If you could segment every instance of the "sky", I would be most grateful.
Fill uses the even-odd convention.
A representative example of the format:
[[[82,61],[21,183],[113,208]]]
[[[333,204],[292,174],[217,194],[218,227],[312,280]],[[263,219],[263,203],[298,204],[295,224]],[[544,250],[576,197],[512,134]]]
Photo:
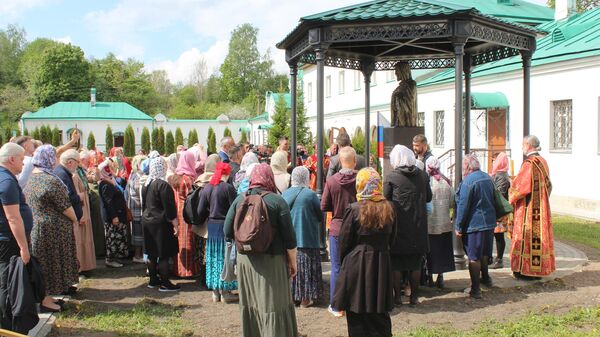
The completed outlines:
[[[191,70],[201,57],[205,59],[210,73],[216,72],[226,56],[231,31],[245,22],[259,28],[258,43],[259,50],[263,53],[269,50],[278,72],[287,72],[284,53],[276,48],[275,44],[285,37],[298,23],[299,17],[363,2],[359,0],[127,0],[0,0],[0,30],[11,24],[15,24],[25,29],[29,42],[40,36],[80,46],[88,58],[102,58],[111,52],[121,59],[134,58],[144,62],[147,71],[162,69],[166,71],[172,83],[187,83],[190,79]],[[535,3],[545,4],[546,0],[528,0]]]

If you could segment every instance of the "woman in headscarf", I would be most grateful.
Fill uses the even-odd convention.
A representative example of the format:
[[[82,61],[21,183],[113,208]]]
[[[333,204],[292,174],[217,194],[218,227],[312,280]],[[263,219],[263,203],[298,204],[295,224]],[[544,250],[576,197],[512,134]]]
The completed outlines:
[[[73,174],[73,183],[77,193],[82,203],[83,214],[78,225],[73,227],[75,237],[77,258],[79,265],[79,272],[84,275],[88,272],[96,268],[96,259],[94,243],[93,231],[91,213],[91,207],[89,195],[90,189],[86,174],[86,170],[84,165],[87,165],[89,161],[89,152],[84,150],[80,152],[80,160],[79,165]]]
[[[248,194],[258,194],[264,192],[272,192],[264,195],[263,200],[267,205],[270,223],[274,230],[274,235],[270,246],[264,254],[237,254],[237,277],[239,285],[242,333],[246,337],[275,336],[298,337],[295,308],[291,294],[289,278],[296,276],[296,239],[288,205],[282,197],[277,194],[272,170],[268,164],[263,163],[255,167],[252,171],[250,188]],[[225,222],[225,237],[227,241],[234,241],[234,220],[238,206],[244,199],[245,195],[241,193],[235,200],[229,209]]]
[[[427,220],[428,228],[428,235],[430,246],[430,251],[427,255],[427,269],[429,272],[429,285],[433,286],[433,274],[437,274],[436,286],[443,289],[443,273],[450,272],[455,270],[452,235],[453,226],[450,218],[450,209],[454,207],[454,191],[447,179],[440,171],[440,162],[436,157],[430,156],[426,162],[426,171],[430,177],[430,185],[432,192],[432,211]]]
[[[73,285],[78,283],[78,264],[76,254],[76,246],[73,227],[80,226],[68,196],[66,187],[53,171],[56,164],[56,150],[50,145],[42,145],[35,150],[32,160],[33,169],[24,193],[28,204],[31,208],[33,215],[33,227],[31,233],[31,255],[37,257],[41,266],[44,276],[47,295],[41,303],[42,310],[57,312],[60,308],[49,295],[57,295],[74,291]]]
[[[290,182],[290,176],[287,172],[288,163],[288,156],[287,152],[283,151],[277,151],[272,155],[270,164],[272,169],[278,193],[282,193],[289,188]]]
[[[426,204],[432,200],[432,194],[427,173],[417,168],[414,152],[402,145],[396,145],[390,153],[390,162],[393,169],[385,179],[384,190],[385,197],[394,204],[396,213],[397,236],[390,250],[394,279],[394,300],[397,305],[402,305],[401,294],[403,286],[403,272],[408,275],[410,287],[404,290],[406,296],[410,296],[410,304],[415,306],[418,302],[417,292],[421,276],[421,271],[424,258],[429,249],[428,244],[428,234]]]
[[[124,266],[117,260],[128,256],[128,248],[126,228],[127,220],[126,204],[124,196],[117,184],[113,172],[112,163],[111,159],[107,159],[98,166],[100,179],[98,187],[104,210],[105,217],[104,222],[106,237],[106,253],[105,264],[107,267],[116,268]]]
[[[179,160],[179,154],[177,153],[173,153],[167,157],[168,170],[167,171],[166,177],[167,179],[171,176],[175,174],[176,174],[176,172]]]
[[[237,188],[237,194],[241,194],[245,192],[249,189],[250,183],[250,179],[252,172],[255,167],[259,165],[259,163],[252,163],[246,168],[245,173],[245,178],[241,180],[241,182]]]
[[[496,190],[498,190],[507,201],[508,199],[508,190],[511,184],[511,180],[508,173],[509,167],[509,158],[505,152],[500,152],[493,162],[491,176]],[[504,234],[508,229],[509,216],[507,216],[497,221],[497,225],[494,230],[494,235],[496,243],[497,256],[495,261],[490,265],[489,269],[496,269],[503,268],[503,256],[506,245]]]
[[[192,191],[193,183],[196,178],[196,173],[195,166],[196,162],[195,155],[190,151],[186,151],[181,152],[179,162],[177,166],[175,174],[167,177],[167,181],[175,191],[175,199],[177,206],[178,232],[178,242],[179,252],[176,260],[174,264],[174,271],[177,276],[182,277],[194,277],[199,275],[201,268],[201,262],[198,250],[197,236],[192,231],[192,225],[185,222],[183,215],[184,204],[188,194]]]
[[[246,178],[246,182],[248,182],[250,176],[246,174],[248,167],[252,164],[258,164],[259,162],[258,157],[252,152],[247,152],[243,157],[240,164],[240,170],[236,174],[233,185],[237,190]]]
[[[221,280],[221,274],[224,264],[225,246],[224,233],[223,229],[224,221],[231,204],[237,195],[236,191],[231,184],[227,183],[232,168],[226,163],[218,162],[208,185],[204,186],[199,198],[198,213],[198,217],[200,224],[207,220],[208,236],[206,250],[206,284],[209,289],[213,290],[212,298],[214,302],[234,302],[238,300],[237,296],[230,292],[237,289],[237,281],[226,282]]]
[[[319,197],[309,188],[310,178],[310,172],[305,166],[298,166],[292,171],[291,180],[291,188],[287,189],[282,195],[289,207],[297,241],[297,262],[298,272],[292,281],[292,292],[295,302],[299,302],[301,307],[310,307],[323,293],[323,287],[320,254],[320,227],[323,217],[323,212],[321,211]]]
[[[121,147],[113,147],[111,150],[111,157],[113,161],[117,166],[115,176],[115,178],[120,185],[124,187],[126,186],[127,179],[130,174],[132,169],[131,165],[128,160],[124,155],[123,148]]]
[[[369,167],[359,170],[356,180],[357,201],[349,206],[346,210],[339,238],[340,245],[339,249],[342,264],[336,285],[332,306],[346,312],[348,331],[349,336],[392,336],[389,312],[393,310],[393,284],[392,271],[389,250],[395,239],[395,215],[393,203],[385,199],[383,195],[381,178],[375,169]]]
[[[128,180],[125,195],[127,203],[127,206],[131,212],[132,217],[131,226],[131,244],[134,249],[133,263],[144,263],[142,251],[144,241],[143,234],[143,228],[141,222],[142,211],[141,206],[140,188],[141,186],[140,182],[141,178],[144,174],[140,167],[142,162],[148,158],[143,155],[137,155],[132,160],[132,170]]]
[[[148,256],[149,288],[154,288],[158,287],[160,292],[170,292],[180,290],[180,286],[172,283],[169,279],[169,259],[177,255],[178,251],[177,230],[178,230],[177,207],[173,190],[165,180],[167,167],[165,160],[161,156],[150,159],[149,178],[142,187],[142,224],[144,231],[145,252]]]

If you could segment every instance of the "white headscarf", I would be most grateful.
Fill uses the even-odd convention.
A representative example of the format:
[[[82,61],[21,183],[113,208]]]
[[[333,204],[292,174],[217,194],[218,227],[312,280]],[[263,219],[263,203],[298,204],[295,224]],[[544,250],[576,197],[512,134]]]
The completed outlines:
[[[250,178],[253,170],[255,167],[259,165],[259,163],[251,163],[247,168],[245,172],[245,178]]]
[[[167,171],[167,165],[165,160],[161,157],[155,157],[150,160],[150,166],[148,179],[146,181],[145,186],[148,186],[152,181],[156,179],[161,180],[165,180],[166,175]]]
[[[410,167],[416,165],[416,160],[414,152],[409,149],[403,145],[396,145],[392,150],[390,154],[390,163],[394,169],[401,167]]]
[[[309,187],[310,178],[310,174],[308,169],[306,167],[302,166],[297,166],[299,167],[294,168],[291,175],[291,186],[294,187]]]

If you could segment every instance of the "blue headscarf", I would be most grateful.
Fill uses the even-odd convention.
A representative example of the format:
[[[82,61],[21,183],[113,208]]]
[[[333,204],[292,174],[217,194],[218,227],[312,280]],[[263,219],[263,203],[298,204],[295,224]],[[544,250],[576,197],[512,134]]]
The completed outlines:
[[[56,151],[52,145],[46,144],[41,146],[36,149],[33,156],[32,161],[33,166],[41,171],[54,177],[59,180],[66,190],[68,189],[64,182],[54,173],[54,169],[56,164]]]

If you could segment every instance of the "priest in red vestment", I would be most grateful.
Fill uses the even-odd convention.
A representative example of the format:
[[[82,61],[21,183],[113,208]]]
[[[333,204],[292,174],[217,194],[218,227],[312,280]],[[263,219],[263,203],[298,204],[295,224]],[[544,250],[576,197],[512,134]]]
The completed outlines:
[[[509,201],[514,207],[514,223],[511,235],[511,268],[515,276],[525,278],[546,276],[552,273],[555,269],[554,243],[553,230],[549,200],[552,187],[549,176],[548,163],[539,155],[540,147],[539,139],[532,135],[524,138],[523,143],[523,152],[526,156],[518,174],[513,181],[509,190]]]

